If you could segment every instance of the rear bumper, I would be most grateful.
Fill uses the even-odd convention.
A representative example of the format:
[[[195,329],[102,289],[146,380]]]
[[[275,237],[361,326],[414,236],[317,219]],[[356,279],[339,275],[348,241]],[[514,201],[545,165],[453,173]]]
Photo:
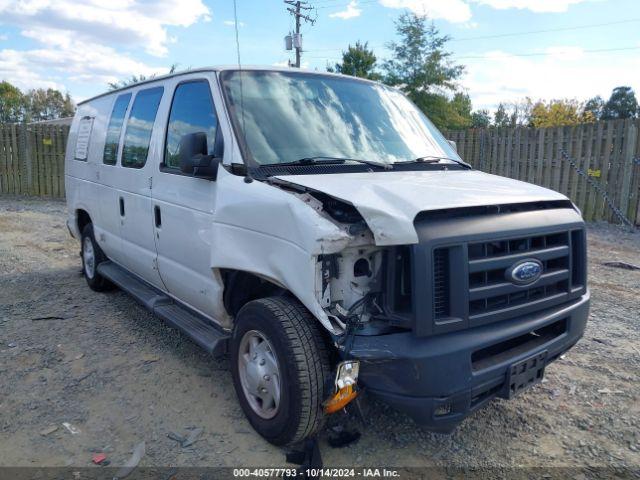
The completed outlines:
[[[590,300],[588,292],[577,300],[565,305],[514,320],[499,322],[481,327],[428,337],[419,337],[410,332],[376,336],[356,336],[351,352],[353,356],[361,361],[360,380],[369,393],[412,417],[418,423],[433,431],[450,432],[467,416],[497,396],[508,396],[507,372],[512,364],[546,350],[546,364],[550,363],[574,345],[583,334],[587,320]],[[532,331],[549,333],[548,335],[528,336]]]

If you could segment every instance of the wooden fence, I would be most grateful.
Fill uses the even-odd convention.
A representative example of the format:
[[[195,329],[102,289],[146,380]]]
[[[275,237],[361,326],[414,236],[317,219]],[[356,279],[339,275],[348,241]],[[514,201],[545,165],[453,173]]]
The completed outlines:
[[[535,129],[525,127],[476,129],[445,132],[446,137],[456,142],[458,151],[462,158],[479,170],[525,181],[556,190],[568,196],[582,211],[587,221],[604,220],[616,223],[621,223],[603,197],[577,170],[582,171],[604,191],[612,202],[631,223],[640,224],[640,120],[627,119],[564,127]],[[562,150],[575,162],[577,169],[561,154]]]
[[[19,124],[0,124],[0,193],[63,198],[65,194],[64,189],[64,158],[69,127],[64,125],[33,124],[29,125]]]
[[[567,127],[536,129],[527,128],[475,129],[445,132],[446,137],[455,141],[461,157],[480,170],[533,183],[556,190],[570,197],[582,211],[586,220],[604,220],[620,223],[603,197],[561,154],[561,149],[606,193],[616,207],[633,223],[640,225],[640,120],[618,120]],[[0,193],[20,194],[53,197],[64,197],[64,154],[69,126],[39,124],[33,125],[0,125]]]

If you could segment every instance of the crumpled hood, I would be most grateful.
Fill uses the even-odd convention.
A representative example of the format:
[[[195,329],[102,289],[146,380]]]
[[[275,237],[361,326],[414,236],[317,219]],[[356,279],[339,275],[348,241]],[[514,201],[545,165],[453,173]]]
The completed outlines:
[[[473,170],[440,170],[435,171],[385,172],[372,172],[316,175],[289,175],[275,177],[281,180],[306,187],[352,204],[361,214],[373,233],[377,245],[413,244],[419,242],[413,222],[418,212],[451,208],[514,203],[521,203],[545,200],[566,200],[565,196],[554,191],[531,184]]]

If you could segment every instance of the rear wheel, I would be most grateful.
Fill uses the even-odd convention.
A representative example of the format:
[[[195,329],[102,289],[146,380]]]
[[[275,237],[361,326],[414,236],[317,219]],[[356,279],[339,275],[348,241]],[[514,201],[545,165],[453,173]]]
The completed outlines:
[[[88,285],[92,290],[99,291],[104,291],[113,288],[113,284],[103,277],[97,271],[97,266],[108,259],[95,240],[92,224],[88,223],[84,228],[82,232],[81,243],[81,253],[83,273]]]
[[[298,302],[284,297],[270,297],[249,302],[241,309],[236,318],[236,324],[231,343],[232,372],[234,384],[241,406],[255,430],[272,444],[281,445],[296,443],[318,432],[325,422],[322,404],[327,395],[326,384],[330,374],[328,355],[324,341],[316,319]]]

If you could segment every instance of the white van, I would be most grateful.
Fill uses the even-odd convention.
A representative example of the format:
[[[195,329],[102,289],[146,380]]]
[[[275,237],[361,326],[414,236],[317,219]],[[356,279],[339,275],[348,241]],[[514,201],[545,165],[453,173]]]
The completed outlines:
[[[116,285],[214,355],[230,354],[235,389],[243,409],[255,429],[270,442],[284,446],[318,433],[327,414],[341,410],[364,389],[434,431],[450,432],[463,418],[495,397],[509,398],[541,380],[546,366],[577,342],[584,330],[588,312],[585,227],[579,212],[565,196],[541,187],[473,170],[428,120],[401,92],[381,84],[346,76],[281,69],[207,68],[156,78],[92,98],[79,104],[68,138],[65,172],[70,231],[81,243],[83,270],[90,288],[100,291]]]

